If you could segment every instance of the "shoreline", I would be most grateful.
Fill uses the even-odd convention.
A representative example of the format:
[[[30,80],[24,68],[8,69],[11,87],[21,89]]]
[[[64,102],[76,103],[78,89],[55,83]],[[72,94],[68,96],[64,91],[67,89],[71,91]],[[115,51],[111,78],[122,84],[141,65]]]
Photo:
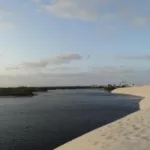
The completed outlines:
[[[21,87],[0,87],[0,96],[7,97],[11,96],[16,97],[24,97],[33,96],[37,95],[34,93],[43,92],[47,92],[53,90],[69,90],[84,89],[96,89],[103,90],[107,92],[111,92],[113,90],[117,88],[117,87],[112,86],[108,85],[109,86],[95,86],[97,87],[93,86],[65,86],[49,87],[23,87],[25,86]]]
[[[133,95],[135,96],[142,97],[142,99],[139,104],[140,108],[140,110],[147,109],[145,108],[150,108],[150,86],[146,85],[148,86],[139,86],[124,88],[120,88],[116,89],[113,91],[112,92],[112,93],[119,94]]]
[[[150,86],[139,86],[137,87],[131,87],[115,89],[112,93],[119,94],[124,94],[138,96],[142,98],[142,99],[139,104],[140,108],[140,110],[125,117],[121,119],[111,123],[105,126],[101,127],[86,134],[55,149],[56,150],[77,150],[75,149],[82,150],[113,150],[117,149],[122,150],[145,150],[149,149],[150,145],[150,130],[149,132],[150,126]]]

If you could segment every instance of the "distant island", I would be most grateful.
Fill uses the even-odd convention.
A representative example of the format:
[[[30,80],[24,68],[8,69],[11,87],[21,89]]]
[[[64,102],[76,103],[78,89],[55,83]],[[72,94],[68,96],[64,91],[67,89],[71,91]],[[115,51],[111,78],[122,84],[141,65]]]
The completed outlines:
[[[10,87],[6,88],[0,88],[0,96],[16,96],[14,97],[20,96],[18,97],[27,96],[32,96],[37,95],[34,93],[39,92],[46,92],[47,90],[48,89],[41,87],[43,88],[35,87]]]
[[[4,88],[0,88],[0,96],[9,96],[20,97],[29,96],[33,96],[37,94],[37,92],[48,92],[48,90],[64,90],[68,89],[66,90],[77,89],[97,89],[106,90],[104,91],[110,92],[117,88],[126,87],[129,85],[121,85],[115,86],[117,85],[110,85],[110,84],[106,86],[99,86],[95,85],[91,86],[64,86],[48,87],[12,87]]]

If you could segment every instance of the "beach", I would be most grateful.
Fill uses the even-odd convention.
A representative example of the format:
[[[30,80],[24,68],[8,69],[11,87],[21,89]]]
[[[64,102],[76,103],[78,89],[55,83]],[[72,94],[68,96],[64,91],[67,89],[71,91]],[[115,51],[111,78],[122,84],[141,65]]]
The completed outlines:
[[[122,150],[148,150],[150,146],[150,94],[150,86],[137,86],[133,87],[130,87],[117,89],[112,92],[112,93],[121,94],[125,94],[137,96],[141,97],[142,101],[141,99],[139,106],[140,110],[130,115],[107,125],[103,127],[97,129],[78,138],[58,148],[55,149],[58,150],[88,150],[117,150],[115,149]]]

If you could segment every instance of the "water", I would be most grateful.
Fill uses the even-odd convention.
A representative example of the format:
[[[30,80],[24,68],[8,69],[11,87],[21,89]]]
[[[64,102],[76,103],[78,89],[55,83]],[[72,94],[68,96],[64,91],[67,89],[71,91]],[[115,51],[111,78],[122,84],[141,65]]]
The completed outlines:
[[[96,128],[111,122],[122,117],[131,113],[138,110],[139,98],[131,96],[119,95],[111,94],[97,90],[58,90],[54,91],[51,91],[47,93],[42,93],[37,96],[30,98],[0,98],[0,150],[51,150],[75,138]]]

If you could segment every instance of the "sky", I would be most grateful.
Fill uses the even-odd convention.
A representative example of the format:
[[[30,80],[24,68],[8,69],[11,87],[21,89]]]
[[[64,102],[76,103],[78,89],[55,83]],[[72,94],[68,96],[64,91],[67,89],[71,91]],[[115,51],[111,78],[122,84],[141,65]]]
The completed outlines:
[[[149,43],[150,35],[150,0],[64,0],[0,0],[0,86],[55,86],[78,85],[89,85],[118,84],[123,80],[130,84],[150,84],[150,41]]]

